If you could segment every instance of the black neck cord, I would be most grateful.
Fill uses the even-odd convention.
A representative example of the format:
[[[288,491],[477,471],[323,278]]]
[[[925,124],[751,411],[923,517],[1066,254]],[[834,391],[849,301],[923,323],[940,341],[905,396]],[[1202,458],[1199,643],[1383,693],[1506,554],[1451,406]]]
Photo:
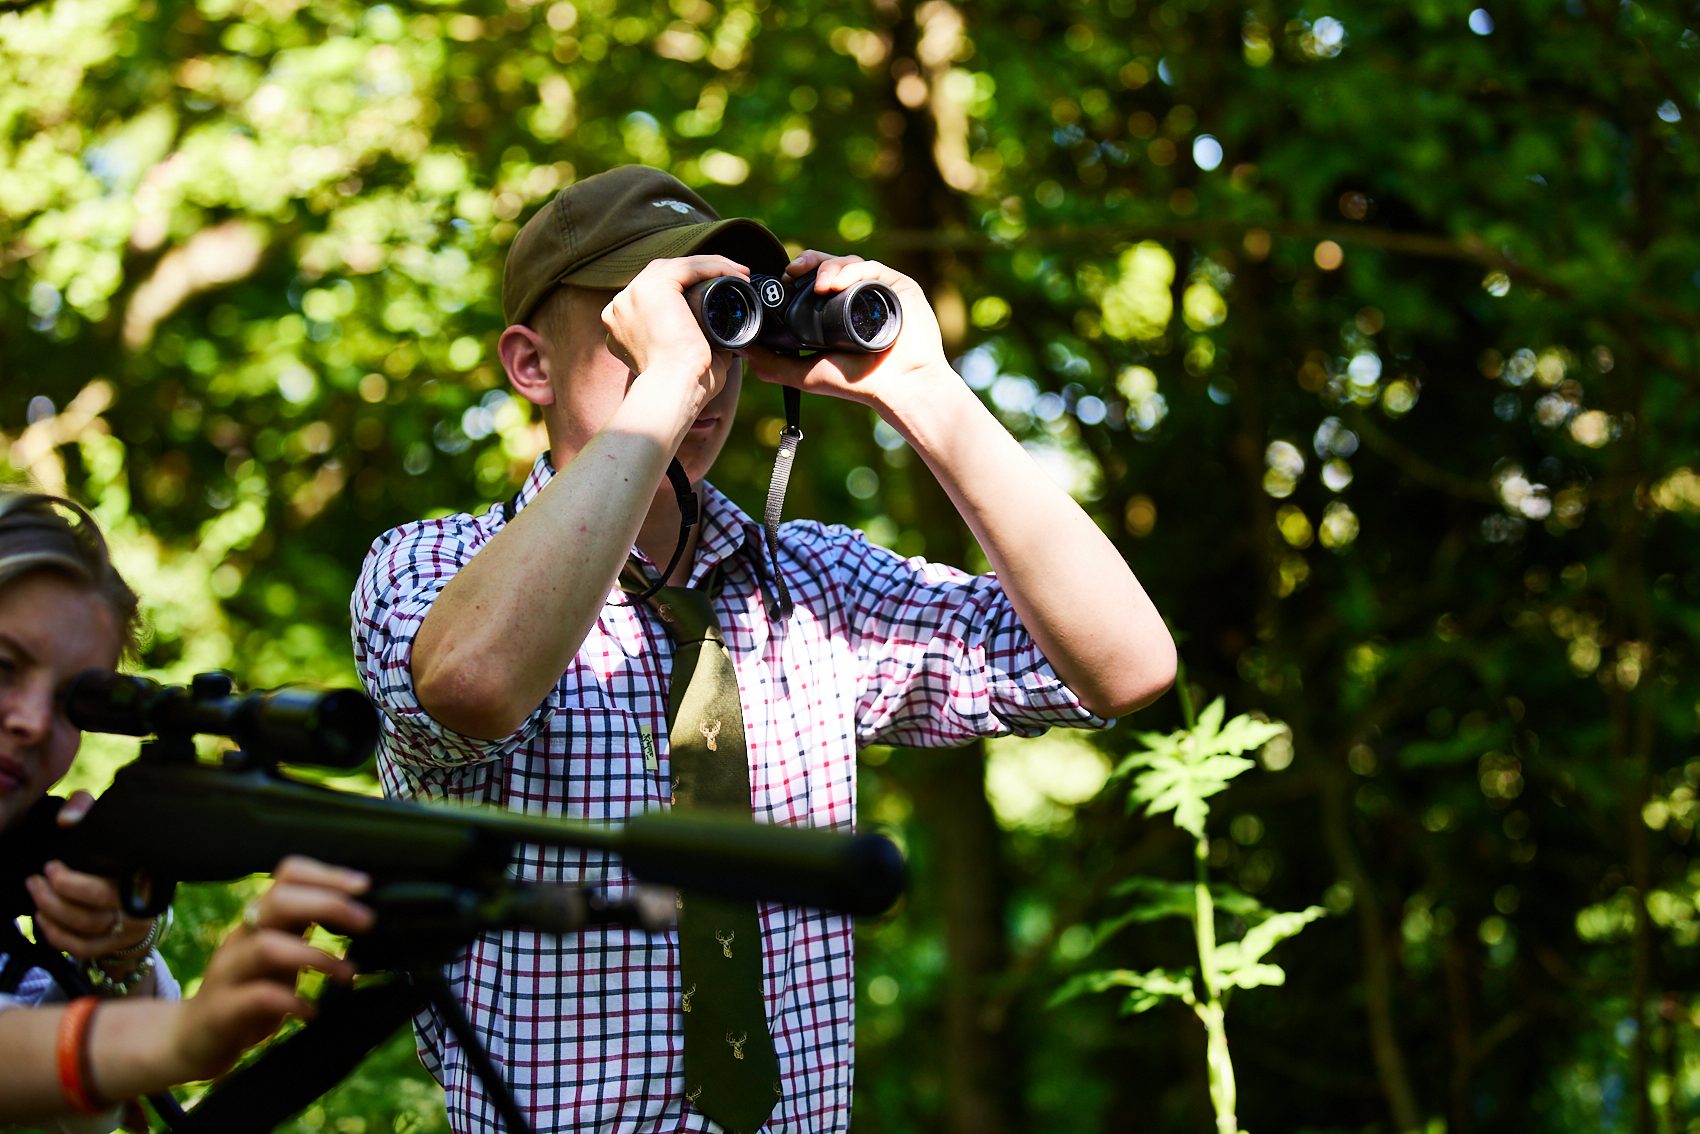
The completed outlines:
[[[675,456],[670,462],[667,471],[667,477],[674,490],[681,520],[677,543],[670,559],[656,581],[641,593],[612,605],[637,605],[655,594],[664,586],[681,559],[687,545],[690,529],[697,522],[699,511],[698,501],[682,466]]]
[[[778,529],[785,495],[798,446],[804,435],[800,427],[800,392],[791,386],[783,389],[786,424],[782,431],[771,478],[764,516],[767,553],[771,560],[773,593],[767,596],[767,607],[770,618],[779,621],[787,620],[795,607],[779,565]],[[673,486],[681,515],[681,525],[677,543],[671,558],[658,579],[640,594],[632,595],[616,605],[635,605],[651,597],[663,587],[683,555],[691,527],[699,517],[698,501],[678,460],[673,458],[666,473]]]
[[[803,435],[800,425],[800,391],[786,386],[783,391],[786,424],[782,431],[771,478],[764,516],[767,551],[771,559],[774,593],[767,598],[769,617],[782,622],[790,616],[794,605],[779,565],[778,526],[795,454]],[[680,531],[672,556],[656,581],[642,592],[614,605],[635,605],[651,597],[663,587],[683,556],[691,528],[699,519],[699,503],[681,463],[674,456],[665,473],[674,490],[680,514]],[[504,521],[511,521],[517,511],[518,495],[503,504]]]

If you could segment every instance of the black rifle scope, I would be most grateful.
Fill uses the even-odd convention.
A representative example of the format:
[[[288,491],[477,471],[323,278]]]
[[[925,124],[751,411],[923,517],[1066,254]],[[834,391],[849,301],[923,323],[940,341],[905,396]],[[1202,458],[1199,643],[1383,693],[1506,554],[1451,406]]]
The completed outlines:
[[[137,736],[186,737],[195,734],[221,735],[234,740],[247,754],[265,759],[346,768],[358,767],[370,755],[378,734],[377,710],[365,695],[353,689],[312,690],[291,688],[235,694],[230,676],[219,672],[193,676],[189,685],[163,685],[147,678],[102,670],[88,670],[73,676],[60,693],[67,719],[83,730]]]
[[[901,328],[901,307],[893,289],[874,281],[861,281],[835,292],[815,293],[814,272],[794,280],[758,274],[747,281],[735,276],[716,277],[693,285],[684,293],[707,338],[716,348],[735,349],[753,342],[779,353],[794,354],[803,351],[843,351],[873,353],[890,348]]]

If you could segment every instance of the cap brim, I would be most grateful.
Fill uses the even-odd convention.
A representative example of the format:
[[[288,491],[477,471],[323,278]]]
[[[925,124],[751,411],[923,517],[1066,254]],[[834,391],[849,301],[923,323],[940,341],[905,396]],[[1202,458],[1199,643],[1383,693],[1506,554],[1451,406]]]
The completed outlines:
[[[730,218],[725,220],[673,227],[642,236],[558,278],[556,283],[593,288],[624,288],[653,260],[680,257],[706,250],[725,255],[758,273],[779,275],[790,258],[782,243],[761,224],[744,218]]]

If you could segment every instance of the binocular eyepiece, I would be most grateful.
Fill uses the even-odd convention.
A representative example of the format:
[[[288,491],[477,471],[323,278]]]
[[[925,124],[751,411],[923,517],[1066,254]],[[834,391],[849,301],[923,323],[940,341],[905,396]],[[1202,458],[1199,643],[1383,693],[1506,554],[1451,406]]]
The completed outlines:
[[[901,326],[901,308],[893,289],[874,281],[862,281],[835,292],[821,294],[814,291],[815,272],[796,279],[758,275],[747,281],[735,276],[718,277],[692,285],[684,293],[704,333],[714,348],[734,349],[755,343],[782,354],[806,351],[844,351],[874,353],[887,349],[895,341]]]

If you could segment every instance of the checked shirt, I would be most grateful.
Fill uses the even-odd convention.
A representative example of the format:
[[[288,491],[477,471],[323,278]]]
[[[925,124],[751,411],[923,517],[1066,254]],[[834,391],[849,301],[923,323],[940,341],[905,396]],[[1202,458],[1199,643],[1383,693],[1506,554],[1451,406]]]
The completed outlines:
[[[786,623],[770,623],[762,599],[762,529],[707,484],[693,584],[724,563],[715,609],[733,659],[745,713],[754,817],[761,822],[849,830],[855,822],[857,750],[868,743],[947,748],[984,736],[1037,734],[1052,726],[1101,727],[1051,671],[995,579],[897,556],[846,528],[796,520],[781,527],[779,564],[797,608]],[[372,544],[351,602],[355,656],[364,685],[384,711],[378,762],[386,793],[407,799],[487,803],[529,815],[614,823],[668,806],[667,683],[674,648],[648,609],[621,605],[617,589],[553,692],[509,738],[489,743],[449,731],[420,709],[409,672],[413,636],[440,589],[506,522],[500,505],[480,515],[461,514],[397,527]],[[478,939],[446,972],[478,1033],[538,1131],[665,1132],[717,1130],[682,1099],[682,1024],[676,935],[599,927],[565,938],[514,930]],[[761,906],[766,1006],[782,1073],[783,1095],[763,1130],[801,1134],[848,1129],[851,1098],[854,990],[851,918],[770,903]],[[416,1019],[420,1057],[445,1088],[450,1125],[459,1133],[498,1130],[498,1120],[453,1037],[428,1010]],[[520,881],[573,885],[601,883],[615,900],[629,895],[633,880],[607,851],[525,847],[511,870]],[[522,509],[554,475],[545,454],[513,502]]]

